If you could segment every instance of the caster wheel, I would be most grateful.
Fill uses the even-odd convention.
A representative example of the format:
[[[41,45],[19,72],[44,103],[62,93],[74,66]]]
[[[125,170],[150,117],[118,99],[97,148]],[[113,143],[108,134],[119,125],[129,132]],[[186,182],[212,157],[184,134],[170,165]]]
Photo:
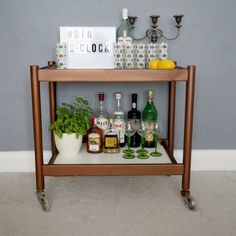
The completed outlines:
[[[48,212],[50,209],[50,207],[48,199],[46,197],[44,192],[36,192],[39,202],[43,210],[43,211]]]
[[[184,203],[187,209],[188,208],[190,210],[194,210],[196,207],[196,203],[191,196],[184,196],[183,199]]]

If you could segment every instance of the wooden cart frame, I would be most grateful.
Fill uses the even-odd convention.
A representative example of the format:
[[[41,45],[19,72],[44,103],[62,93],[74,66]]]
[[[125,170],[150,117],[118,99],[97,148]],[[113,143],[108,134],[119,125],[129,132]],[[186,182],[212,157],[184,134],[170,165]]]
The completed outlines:
[[[40,68],[36,65],[30,65],[32,97],[32,105],[35,155],[36,183],[36,193],[44,211],[49,211],[49,204],[44,192],[45,186],[44,176],[49,176],[114,176],[125,175],[129,176],[136,175],[182,175],[182,185],[181,194],[187,207],[192,210],[196,204],[190,196],[191,151],[192,141],[193,114],[194,106],[195,68],[192,64],[186,68],[177,68],[173,70],[80,70],[62,70],[56,69],[54,61],[49,61],[47,67]],[[168,132],[167,139],[160,140],[169,156],[172,164],[144,164],[127,164],[54,164],[58,154],[55,145],[53,134],[51,131],[51,144],[52,156],[48,164],[44,164],[43,153],[41,106],[41,99],[40,86],[41,82],[48,82],[49,86],[50,122],[54,122],[56,118],[55,107],[56,109],[56,83],[60,82],[110,82],[135,82],[164,82],[169,84],[169,99]],[[184,138],[183,141],[183,162],[178,164],[173,155],[174,147],[175,113],[176,89],[176,82],[182,81],[186,83],[185,104]]]

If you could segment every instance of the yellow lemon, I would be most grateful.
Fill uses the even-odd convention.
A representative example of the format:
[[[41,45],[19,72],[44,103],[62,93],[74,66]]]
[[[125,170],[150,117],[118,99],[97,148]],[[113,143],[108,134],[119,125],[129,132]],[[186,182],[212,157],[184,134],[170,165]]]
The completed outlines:
[[[158,67],[160,62],[160,60],[156,59],[152,59],[149,63],[149,69],[155,70],[159,68]]]
[[[174,62],[175,61],[170,60],[166,59],[168,60],[163,60],[159,62],[158,67],[158,69],[168,70],[169,69],[174,69],[176,66]]]

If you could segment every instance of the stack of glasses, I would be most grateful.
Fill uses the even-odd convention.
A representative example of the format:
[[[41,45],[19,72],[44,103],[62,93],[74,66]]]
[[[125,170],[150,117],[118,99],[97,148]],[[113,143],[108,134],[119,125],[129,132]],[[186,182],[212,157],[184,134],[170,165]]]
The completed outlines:
[[[56,64],[58,69],[66,69],[67,67],[67,55],[66,53],[67,47],[66,43],[57,43],[56,46]]]

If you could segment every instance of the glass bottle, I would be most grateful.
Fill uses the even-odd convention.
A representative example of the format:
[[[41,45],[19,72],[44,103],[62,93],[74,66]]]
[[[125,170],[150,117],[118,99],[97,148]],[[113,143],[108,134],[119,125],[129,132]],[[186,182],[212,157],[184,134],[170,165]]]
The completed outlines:
[[[127,8],[123,8],[122,11],[122,22],[120,26],[119,26],[117,30],[117,34],[118,44],[119,42],[122,43],[126,43],[124,42],[132,43],[131,30],[131,26],[128,19],[128,10]]]
[[[99,92],[99,106],[95,113],[95,124],[104,131],[109,128],[109,115],[107,111],[106,110],[104,103],[104,94],[103,92]]]
[[[113,125],[114,129],[118,130],[119,134],[120,143],[120,147],[124,147],[125,145],[125,125],[124,114],[122,106],[122,93],[120,92],[116,92],[115,95],[116,100],[116,104],[115,111],[113,117]]]
[[[150,90],[148,92],[148,100],[146,105],[144,109],[142,114],[143,120],[145,124],[146,132],[144,144],[145,147],[155,147],[155,141],[153,132],[154,126],[157,120],[157,111],[153,102],[153,92],[154,91]]]
[[[102,150],[103,144],[103,133],[102,129],[101,129],[95,125],[95,120],[96,119],[92,118],[92,124],[91,128],[87,131],[87,138],[88,136],[87,143],[87,152],[90,153],[100,153],[104,150]]]
[[[105,130],[104,133],[104,146],[103,144],[104,153],[119,153],[120,151],[119,138],[119,134],[118,130],[114,129],[113,126],[113,121],[111,118],[109,124],[109,129]]]
[[[128,113],[128,121],[131,121],[131,124],[135,126],[140,125],[141,119],[141,112],[137,110],[137,96],[139,96],[135,93],[133,93],[132,96],[132,108]],[[138,147],[140,146],[140,142],[141,140],[140,136],[137,132],[131,137],[130,146],[131,147]],[[138,127],[134,127],[136,131],[138,128]]]

